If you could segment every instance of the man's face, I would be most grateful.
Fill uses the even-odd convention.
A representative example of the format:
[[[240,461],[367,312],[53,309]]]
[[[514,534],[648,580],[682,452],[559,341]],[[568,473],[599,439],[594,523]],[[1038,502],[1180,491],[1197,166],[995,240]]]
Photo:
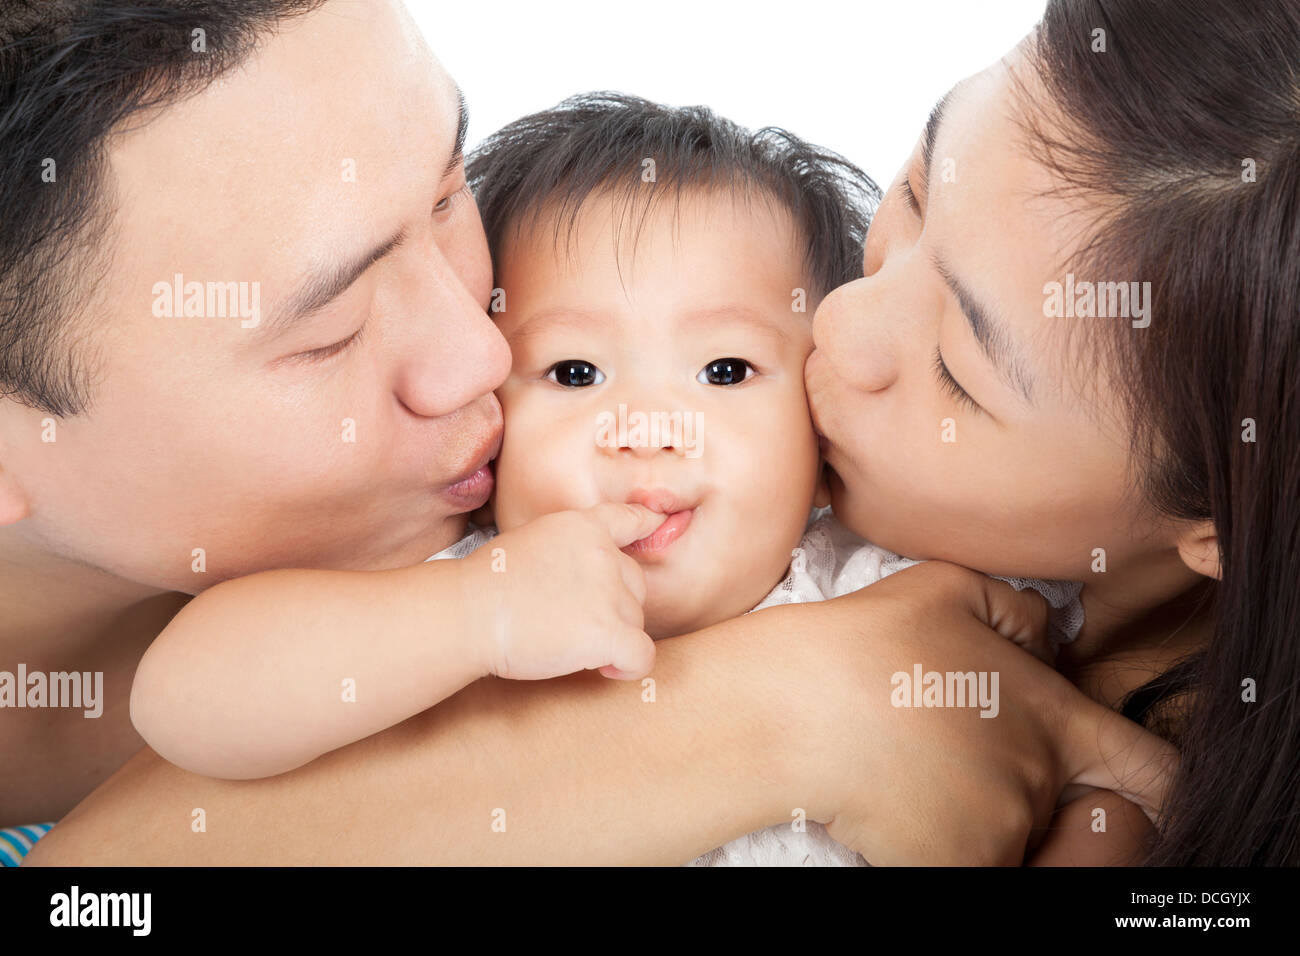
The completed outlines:
[[[273,567],[383,568],[418,562],[458,537],[466,513],[486,501],[492,478],[476,471],[496,452],[502,417],[492,391],[509,372],[509,350],[485,312],[491,290],[491,267],[482,228],[458,155],[459,95],[397,3],[335,0],[266,38],[255,56],[195,97],[133,122],[109,143],[108,194],[114,206],[110,269],[96,288],[84,350],[97,376],[88,413],[57,423],[54,442],[41,441],[43,413],[0,402],[0,440],[6,469],[26,495],[30,516],[12,529],[40,548],[151,586],[194,592],[227,577]],[[250,308],[220,317],[208,284],[240,291]],[[206,571],[195,572],[195,549],[202,549]],[[179,273],[183,298],[168,300]]]

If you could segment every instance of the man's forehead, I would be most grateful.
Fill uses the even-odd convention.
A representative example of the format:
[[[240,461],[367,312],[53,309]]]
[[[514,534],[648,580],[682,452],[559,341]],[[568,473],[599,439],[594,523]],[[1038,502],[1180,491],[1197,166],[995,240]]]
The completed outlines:
[[[401,216],[415,192],[438,178],[431,165],[454,139],[459,110],[458,89],[417,36],[411,37],[404,13],[388,4],[337,1],[291,23],[264,43],[248,61],[196,95],[173,104],[114,137],[110,153],[118,233],[140,269],[150,273],[218,268],[235,273],[197,279],[256,279],[263,273],[284,273],[312,265],[301,260],[357,244],[359,233]]]

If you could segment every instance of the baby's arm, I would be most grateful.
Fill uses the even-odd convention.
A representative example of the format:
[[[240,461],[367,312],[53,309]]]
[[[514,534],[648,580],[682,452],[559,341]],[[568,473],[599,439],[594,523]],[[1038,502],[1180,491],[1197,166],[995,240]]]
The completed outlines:
[[[270,776],[299,767],[320,755],[394,725],[430,707],[484,675],[536,680],[599,667],[610,677],[640,677],[651,668],[655,648],[642,629],[644,585],[639,566],[617,549],[654,531],[664,517],[633,505],[607,505],[588,511],[550,515],[500,537],[464,560],[435,561],[394,571],[364,572],[279,570],[220,583],[199,595],[173,620],[144,655],[132,688],[131,710],[136,729],[159,754],[182,768],[204,775],[238,779]]]
[[[394,571],[364,572],[278,570],[220,583],[201,594],[177,615],[141,659],[132,689],[131,716],[138,732],[161,755],[185,769],[205,775],[237,779],[269,776],[293,769],[330,750],[393,725],[444,698],[485,674],[480,644],[463,599],[467,569],[461,561],[440,561]]]

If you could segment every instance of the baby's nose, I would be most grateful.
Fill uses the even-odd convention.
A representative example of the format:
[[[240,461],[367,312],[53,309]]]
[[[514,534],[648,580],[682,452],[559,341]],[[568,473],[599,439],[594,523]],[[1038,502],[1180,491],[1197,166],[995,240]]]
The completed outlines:
[[[620,447],[620,452],[629,453],[635,457],[642,458],[652,457],[661,452],[673,452],[677,450],[676,445],[670,441],[660,441],[640,444],[634,442]]]
[[[597,423],[597,445],[619,455],[629,455],[636,458],[649,458],[665,452],[691,458],[699,457],[702,452],[703,413],[683,410],[665,411],[646,411],[631,409],[621,404],[616,412],[603,413]]]

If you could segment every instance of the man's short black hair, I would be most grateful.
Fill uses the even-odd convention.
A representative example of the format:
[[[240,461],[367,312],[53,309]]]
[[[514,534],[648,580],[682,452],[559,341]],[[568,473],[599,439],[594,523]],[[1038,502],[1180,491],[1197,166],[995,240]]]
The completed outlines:
[[[537,222],[543,215],[554,215],[557,241],[566,227],[571,231],[584,201],[594,193],[612,193],[643,213],[664,194],[677,198],[693,190],[726,190],[769,197],[789,210],[805,244],[805,266],[817,297],[861,275],[866,231],[881,194],[873,180],[843,157],[812,145],[782,129],[771,127],[752,132],[700,106],[673,108],[619,93],[597,92],[570,97],[556,107],[521,118],[498,131],[470,155],[466,173],[479,206],[494,261],[498,261],[508,232]]]
[[[169,104],[198,91],[249,56],[258,40],[281,20],[316,8],[321,0],[0,0],[0,394],[61,417],[85,411],[93,377],[87,348],[76,343],[87,330],[72,319],[83,307],[104,266],[112,197],[104,194],[105,137],[136,113]]]

